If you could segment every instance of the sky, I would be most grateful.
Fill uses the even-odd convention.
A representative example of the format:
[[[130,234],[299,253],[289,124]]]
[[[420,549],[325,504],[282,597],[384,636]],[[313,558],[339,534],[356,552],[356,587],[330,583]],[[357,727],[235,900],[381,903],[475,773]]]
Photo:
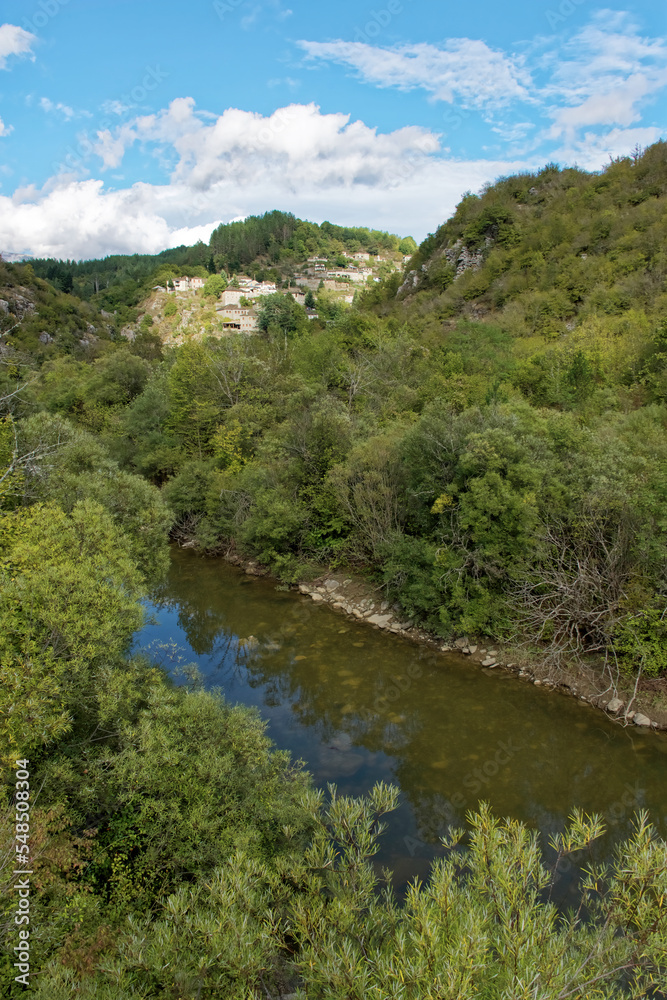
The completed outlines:
[[[207,238],[217,224],[279,208],[315,222],[372,227],[422,239],[450,216],[461,196],[512,172],[537,170],[548,161],[593,170],[667,136],[667,5],[661,0],[597,4],[592,0],[521,0],[510,5],[491,0],[452,3],[421,0],[338,0],[334,3],[272,0],[3,0],[0,12],[0,251],[78,259],[117,253],[151,252]]]

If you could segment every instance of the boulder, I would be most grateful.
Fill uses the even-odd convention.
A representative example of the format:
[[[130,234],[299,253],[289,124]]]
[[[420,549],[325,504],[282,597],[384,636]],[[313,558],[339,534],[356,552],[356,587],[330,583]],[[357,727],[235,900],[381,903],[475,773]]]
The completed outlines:
[[[367,620],[372,624],[376,625],[382,628],[385,628],[391,620],[393,616],[390,614],[380,615],[382,614],[372,614]]]
[[[621,699],[617,698],[613,698],[607,703],[606,708],[607,711],[613,714],[617,714],[624,707],[624,703]]]
[[[633,720],[634,724],[641,727],[651,727],[651,720],[646,716],[640,713],[636,713]]]

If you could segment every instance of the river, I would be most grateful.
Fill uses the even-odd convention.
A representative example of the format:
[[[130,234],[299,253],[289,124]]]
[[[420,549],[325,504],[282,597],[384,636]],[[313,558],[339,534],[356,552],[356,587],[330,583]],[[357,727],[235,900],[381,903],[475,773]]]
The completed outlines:
[[[400,786],[400,807],[390,818],[377,861],[392,869],[397,888],[415,875],[424,876],[449,826],[465,826],[465,813],[487,799],[497,814],[523,820],[547,838],[562,827],[574,806],[604,815],[609,831],[591,853],[596,860],[608,856],[614,842],[629,834],[635,811],[646,808],[662,837],[667,836],[667,736],[631,727],[623,728],[597,710],[557,692],[536,688],[501,670],[486,671],[460,656],[441,653],[350,620],[300,594],[280,589],[273,580],[252,578],[224,562],[174,548],[169,577],[146,605],[152,621],[136,636],[135,649],[145,649],[181,683],[186,681],[185,665],[195,663],[207,688],[221,688],[229,702],[257,706],[276,745],[303,760],[319,786],[333,781],[342,793],[359,795],[380,779]],[[558,892],[569,896],[571,878],[564,874]]]

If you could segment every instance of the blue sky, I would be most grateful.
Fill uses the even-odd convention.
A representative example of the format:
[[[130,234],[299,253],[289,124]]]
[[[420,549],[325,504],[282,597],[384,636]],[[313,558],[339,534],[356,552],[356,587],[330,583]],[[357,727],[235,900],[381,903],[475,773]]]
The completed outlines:
[[[667,7],[652,0],[600,5],[590,0],[550,0],[503,5],[491,0],[451,4],[411,0],[343,1],[315,5],[298,0],[161,0],[3,0],[0,30],[0,250],[85,258],[113,252],[150,252],[207,236],[214,224],[279,207],[316,221],[373,226],[422,239],[451,213],[462,193],[516,170],[535,169],[551,160],[593,170],[665,135],[667,103]]]

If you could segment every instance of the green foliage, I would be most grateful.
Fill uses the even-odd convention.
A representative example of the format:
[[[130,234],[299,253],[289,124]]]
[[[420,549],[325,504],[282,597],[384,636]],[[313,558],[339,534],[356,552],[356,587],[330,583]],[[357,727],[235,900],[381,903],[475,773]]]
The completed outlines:
[[[302,307],[297,304],[291,295],[285,295],[275,294],[264,298],[259,312],[258,321],[259,328],[265,332],[272,333],[279,337],[292,337],[306,329],[307,321]]]
[[[3,760],[29,752],[63,734],[69,726],[76,695],[86,688],[86,679],[105,658],[120,654],[142,621],[141,607],[135,602],[143,580],[132,558],[129,540],[117,529],[103,507],[90,499],[76,503],[69,515],[52,503],[1,514],[0,555],[0,662],[2,701],[0,716],[0,751]]]
[[[446,855],[434,863],[426,880],[411,883],[402,908],[372,863],[384,825],[383,817],[397,806],[397,789],[380,784],[360,799],[339,796],[331,785],[328,803],[321,793],[303,796],[313,826],[309,842],[298,851],[294,828],[288,831],[292,847],[261,860],[241,850],[230,854],[225,863],[194,883],[181,886],[166,899],[157,917],[131,918],[91,980],[64,974],[54,962],[41,976],[37,996],[63,998],[80,981],[82,995],[114,998],[164,996],[191,998],[220,995],[247,1000],[283,993],[289,982],[299,996],[322,1000],[364,1000],[368,998],[466,998],[540,995],[544,1000],[595,995],[605,1000],[624,995],[637,999],[654,995],[667,971],[666,845],[656,837],[644,814],[637,817],[634,834],[618,848],[609,868],[590,867],[581,882],[582,903],[578,911],[560,914],[548,895],[557,865],[562,859],[589,854],[591,844],[605,832],[601,819],[574,812],[567,830],[551,839],[556,865],[545,865],[535,832],[515,821],[495,819],[486,805],[467,817],[471,828],[465,848],[462,830],[453,830],[445,841]]]
[[[55,502],[65,513],[71,513],[77,504],[84,501],[93,501],[101,506],[132,545],[133,557],[149,579],[158,579],[166,569],[168,562],[168,551],[165,541],[173,517],[156,488],[137,476],[121,470],[96,438],[61,418],[42,413],[24,420],[19,427],[18,446],[19,452],[32,456],[23,473],[22,502]]]
[[[208,278],[203,288],[202,293],[203,297],[217,299],[227,286],[227,281],[223,275],[215,274]]]
[[[667,671],[667,608],[658,606],[645,608],[635,614],[627,614],[620,619],[614,630],[613,643],[615,650],[624,657],[626,668],[632,671],[639,667],[646,676],[655,677]]]

